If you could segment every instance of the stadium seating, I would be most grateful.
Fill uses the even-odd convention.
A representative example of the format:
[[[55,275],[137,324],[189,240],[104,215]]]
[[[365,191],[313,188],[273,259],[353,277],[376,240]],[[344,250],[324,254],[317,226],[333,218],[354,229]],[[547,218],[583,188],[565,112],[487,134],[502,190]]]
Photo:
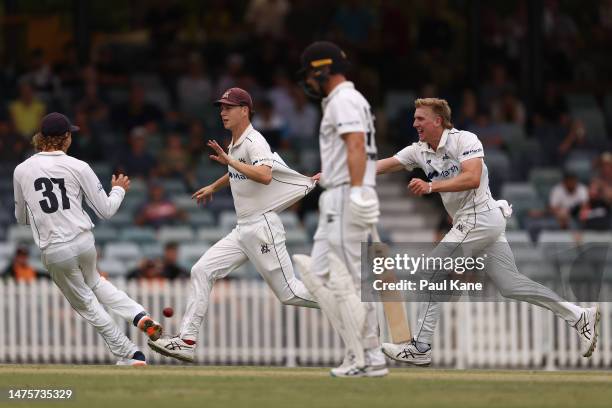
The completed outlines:
[[[138,244],[155,242],[157,238],[156,233],[154,229],[149,227],[144,227],[126,226],[120,230],[119,237],[120,241],[126,241],[138,243]]]
[[[158,232],[158,238],[162,243],[173,242],[178,242],[191,241],[194,237],[194,233],[191,227],[185,226],[165,226],[160,228]]]

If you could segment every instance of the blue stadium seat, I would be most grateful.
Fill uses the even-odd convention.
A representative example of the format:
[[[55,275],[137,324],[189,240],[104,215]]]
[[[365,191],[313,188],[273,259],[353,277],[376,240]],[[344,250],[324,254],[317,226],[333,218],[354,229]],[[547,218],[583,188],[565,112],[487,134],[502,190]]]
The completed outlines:
[[[546,202],[548,202],[550,191],[554,186],[562,180],[562,172],[557,168],[533,168],[529,174],[529,181],[536,189],[540,198]]]
[[[171,242],[186,242],[190,241],[194,239],[194,233],[191,227],[185,226],[163,226],[158,232],[158,240],[164,243]]]
[[[124,241],[134,242],[139,244],[155,242],[157,238],[156,232],[153,228],[149,227],[144,227],[128,226],[121,229],[119,235],[119,240]]]
[[[21,243],[27,243],[29,244],[34,242],[32,231],[30,226],[15,225],[11,225],[8,230],[7,237],[10,242]]]
[[[190,269],[197,261],[211,246],[206,242],[192,242],[190,243],[183,243],[179,245],[179,263],[186,268]]]
[[[104,250],[104,258],[111,259],[116,259],[124,263],[130,263],[137,262],[143,258],[143,256],[139,245],[131,242],[112,242],[105,245]]]
[[[93,232],[97,243],[104,244],[110,241],[117,240],[118,236],[118,230],[112,226],[103,224],[98,226],[94,227]]]
[[[110,276],[124,276],[127,274],[128,270],[127,266],[122,262],[116,259],[110,258],[103,258],[98,261],[98,270],[101,272],[106,273]]]

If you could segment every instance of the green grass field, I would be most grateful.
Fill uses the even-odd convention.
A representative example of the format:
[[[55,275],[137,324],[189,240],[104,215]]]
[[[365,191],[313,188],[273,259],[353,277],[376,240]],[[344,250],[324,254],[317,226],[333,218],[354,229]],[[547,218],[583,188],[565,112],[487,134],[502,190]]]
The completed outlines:
[[[98,366],[56,366],[0,365],[0,406],[13,407],[29,406],[34,407],[131,407],[181,408],[190,407],[264,407],[268,408],[329,407],[518,407],[580,407],[591,408],[612,406],[612,372],[555,372],[421,369],[413,368],[393,369],[391,375],[385,378],[338,379],[329,377],[327,369],[315,368],[212,367],[163,366],[133,367]],[[74,389],[74,400],[60,402],[18,402],[7,399],[7,388],[21,388]]]

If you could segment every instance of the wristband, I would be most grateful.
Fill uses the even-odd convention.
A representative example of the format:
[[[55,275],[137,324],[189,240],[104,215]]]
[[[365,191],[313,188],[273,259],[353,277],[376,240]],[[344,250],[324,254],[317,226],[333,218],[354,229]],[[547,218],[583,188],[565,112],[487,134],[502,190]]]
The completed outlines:
[[[429,186],[428,193],[426,194],[431,194],[432,192],[432,182],[429,182],[428,185]]]

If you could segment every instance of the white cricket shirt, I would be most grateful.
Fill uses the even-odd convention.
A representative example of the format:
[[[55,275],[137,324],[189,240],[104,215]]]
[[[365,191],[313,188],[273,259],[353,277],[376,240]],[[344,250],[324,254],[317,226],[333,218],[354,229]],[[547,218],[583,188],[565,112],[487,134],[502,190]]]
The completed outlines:
[[[35,242],[43,250],[52,244],[59,244],[71,241],[80,234],[92,229],[94,225],[87,213],[83,209],[83,200],[102,218],[107,219],[114,215],[122,202],[125,192],[122,187],[114,187],[108,196],[99,180],[89,165],[60,151],[36,153],[15,168],[13,181],[14,185],[15,215],[19,224],[30,224]]]
[[[425,142],[415,142],[394,155],[407,170],[412,170],[417,167],[423,169],[430,181],[450,179],[457,176],[461,171],[461,162],[471,159],[484,157],[483,147],[476,135],[470,132],[453,129],[445,129],[436,152]],[[489,185],[488,170],[484,160],[479,188],[458,192],[441,192],[440,194],[447,212],[454,219],[459,216],[471,213],[477,213],[500,207],[491,196]]]
[[[321,185],[326,188],[330,188],[349,183],[350,179],[348,168],[346,145],[341,135],[354,132],[360,132],[364,133],[367,158],[366,167],[363,181],[363,185],[375,187],[377,150],[375,138],[375,130],[370,106],[366,99],[355,88],[353,83],[348,80],[338,85],[322,102],[323,117],[321,121],[319,137],[322,176]]]
[[[250,125],[237,141],[229,146],[228,155],[234,159],[244,163],[257,166],[264,165],[272,167],[272,181],[267,185],[252,180],[228,165],[230,184],[237,216],[240,219],[263,214],[270,211],[281,211],[310,192],[315,185],[311,178],[300,174],[289,168],[276,153],[272,153],[269,145],[263,136]]]

